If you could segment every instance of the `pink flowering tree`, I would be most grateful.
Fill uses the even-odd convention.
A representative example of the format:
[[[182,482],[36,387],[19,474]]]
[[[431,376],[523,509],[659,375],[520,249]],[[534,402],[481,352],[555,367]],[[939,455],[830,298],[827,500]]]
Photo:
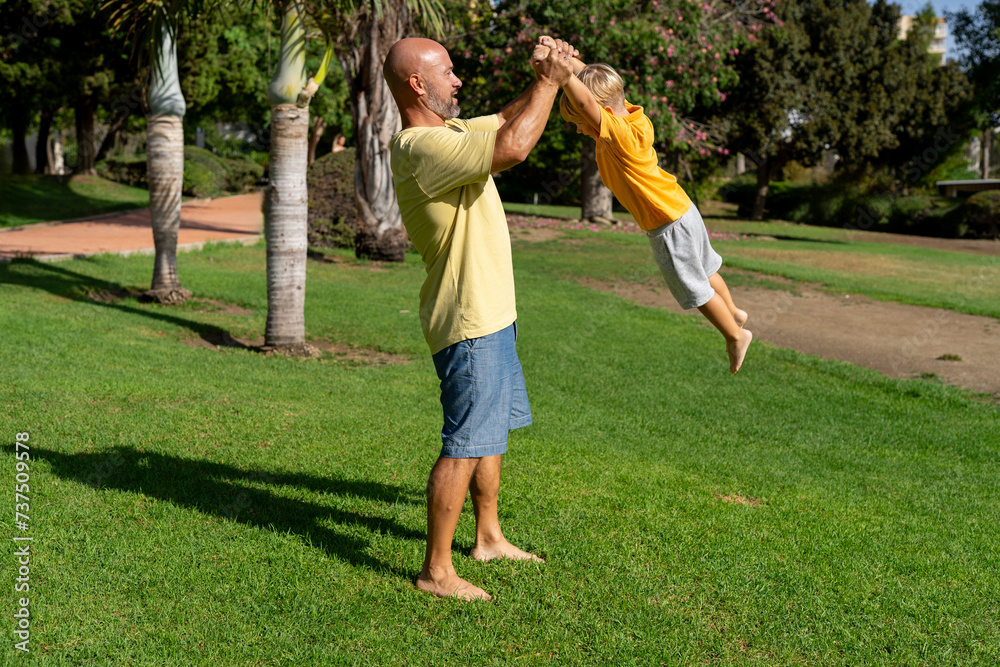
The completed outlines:
[[[529,83],[531,75],[527,57],[539,35],[548,34],[568,40],[580,50],[584,62],[607,62],[625,79],[627,100],[644,107],[656,130],[658,152],[671,172],[694,158],[725,155],[727,151],[709,120],[738,80],[732,63],[741,50],[754,43],[763,25],[777,22],[774,0],[654,0],[647,2],[627,2],[623,0],[569,0],[561,3],[515,0],[499,2],[488,16],[474,10],[470,1],[462,2],[462,29],[450,43],[459,73],[468,79],[461,95],[474,108],[465,111],[489,113],[504,98],[513,97]],[[551,188],[554,168],[562,174],[576,171],[571,155],[580,143],[575,132],[564,125],[560,132],[549,131],[522,171],[526,189],[541,182],[550,198],[554,196],[550,190],[567,191],[567,182]],[[580,195],[585,207],[595,193],[584,188]],[[586,140],[584,154],[592,154],[592,141]]]

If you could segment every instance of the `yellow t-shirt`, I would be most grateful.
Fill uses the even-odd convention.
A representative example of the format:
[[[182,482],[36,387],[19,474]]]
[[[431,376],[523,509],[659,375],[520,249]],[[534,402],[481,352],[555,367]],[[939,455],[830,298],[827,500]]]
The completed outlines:
[[[490,173],[494,146],[499,123],[494,115],[466,120],[450,120],[441,128],[414,127],[399,131],[391,140],[391,169],[402,218],[410,238],[426,263],[427,276],[420,291],[420,317],[424,335],[433,354],[457,342],[487,335],[506,328],[516,319],[515,301],[510,239],[502,203]]]
[[[653,146],[654,132],[651,122],[645,115],[642,107],[626,103],[627,116],[616,116],[607,108],[602,108],[600,133],[596,143],[596,159],[602,180],[620,202],[634,217],[642,229],[651,230],[678,219],[691,208],[692,202],[673,176],[660,168]],[[574,117],[575,109],[561,104],[565,120],[576,123],[587,122],[581,117]]]

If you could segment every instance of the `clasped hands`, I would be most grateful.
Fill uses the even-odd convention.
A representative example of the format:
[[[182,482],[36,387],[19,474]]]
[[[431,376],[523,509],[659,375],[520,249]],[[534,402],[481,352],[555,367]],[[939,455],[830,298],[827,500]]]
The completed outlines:
[[[567,84],[573,73],[571,59],[579,57],[579,51],[567,42],[546,35],[539,38],[539,42],[535,47],[530,60],[532,66],[538,79],[550,79],[560,88]]]

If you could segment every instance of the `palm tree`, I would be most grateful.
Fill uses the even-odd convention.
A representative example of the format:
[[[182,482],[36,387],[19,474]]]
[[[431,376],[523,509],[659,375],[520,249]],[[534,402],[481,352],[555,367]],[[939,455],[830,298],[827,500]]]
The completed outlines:
[[[398,40],[415,33],[415,18],[420,18],[425,30],[434,35],[441,35],[444,11],[438,0],[363,0],[355,8],[327,13],[322,24],[327,34],[336,35],[335,48],[350,87],[351,107],[356,136],[355,186],[359,228],[355,238],[357,256],[402,262],[406,248],[406,236],[392,184],[392,176],[389,165],[389,146],[392,135],[401,128],[400,116],[382,75],[382,65],[390,47]]]
[[[184,14],[197,14],[205,4],[194,0],[116,0],[105,5],[105,9],[110,11],[110,24],[114,31],[127,30],[136,45],[144,47],[140,53],[150,65],[150,82],[147,94],[147,176],[155,254],[151,287],[142,298],[168,305],[183,304],[192,293],[181,286],[177,271],[176,250],[180,219],[184,161],[183,144],[183,121],[186,105],[179,83],[176,43],[178,23]]]
[[[279,5],[283,11],[279,65],[267,93],[272,106],[271,129],[270,181],[265,196],[265,234],[267,242],[268,314],[265,329],[265,350],[277,349],[311,356],[317,352],[305,342],[304,304],[306,275],[308,202],[306,181],[310,127],[308,104],[325,77],[335,46],[329,40],[322,66],[314,78],[307,78],[305,64],[307,12],[326,35],[339,35],[335,47],[351,82],[352,108],[358,139],[356,178],[357,200],[362,229],[360,254],[402,261],[405,250],[405,236],[389,169],[389,139],[401,126],[398,112],[380,72],[388,48],[411,29],[411,7],[440,26],[438,0],[366,0],[359,6],[348,0],[331,0],[307,3],[302,0],[290,0]]]
[[[279,65],[268,88],[268,98],[271,105],[271,134],[269,178],[264,205],[267,252],[267,278],[268,312],[265,328],[265,350],[276,349],[313,356],[316,352],[305,343],[304,303],[306,274],[308,201],[306,183],[310,126],[308,104],[324,78],[332,53],[330,47],[316,78],[307,78],[305,66],[306,44],[305,15],[299,0],[291,0],[284,9],[282,25]]]

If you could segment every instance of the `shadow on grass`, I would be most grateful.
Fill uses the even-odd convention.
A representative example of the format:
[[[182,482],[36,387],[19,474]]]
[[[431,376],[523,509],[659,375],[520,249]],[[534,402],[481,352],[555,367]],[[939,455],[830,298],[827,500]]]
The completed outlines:
[[[367,553],[369,542],[357,536],[356,526],[375,533],[424,542],[425,532],[410,529],[393,519],[360,512],[338,509],[312,501],[289,498],[277,492],[281,486],[318,494],[358,498],[393,504],[424,505],[413,490],[382,483],[333,477],[323,478],[305,474],[242,469],[223,464],[119,447],[108,451],[68,454],[32,448],[34,458],[47,461],[59,477],[96,488],[111,489],[139,494],[198,511],[204,514],[275,532],[296,534],[313,546],[320,548],[332,557],[360,566],[411,580],[418,574],[382,562]]]
[[[43,290],[56,296],[79,302],[92,303],[133,315],[137,315],[188,329],[213,346],[255,349],[239,341],[227,331],[219,327],[165,312],[166,306],[152,305],[145,308],[119,303],[120,299],[138,299],[142,290],[126,287],[119,284],[72,271],[55,263],[43,262],[33,259],[16,259],[6,263],[0,263],[0,285],[10,285]],[[87,257],[78,261],[93,261]]]

